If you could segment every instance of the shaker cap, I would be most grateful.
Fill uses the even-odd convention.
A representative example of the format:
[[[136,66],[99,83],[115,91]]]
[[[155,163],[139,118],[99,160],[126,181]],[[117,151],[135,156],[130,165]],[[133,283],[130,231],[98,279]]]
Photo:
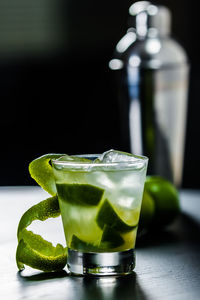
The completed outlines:
[[[155,36],[156,35],[160,35],[162,36],[167,35],[170,33],[171,23],[171,14],[168,8],[164,6],[160,5],[155,5],[148,1],[138,1],[131,5],[129,9],[129,13],[131,17],[131,26],[134,27],[138,35],[142,37],[149,35]]]

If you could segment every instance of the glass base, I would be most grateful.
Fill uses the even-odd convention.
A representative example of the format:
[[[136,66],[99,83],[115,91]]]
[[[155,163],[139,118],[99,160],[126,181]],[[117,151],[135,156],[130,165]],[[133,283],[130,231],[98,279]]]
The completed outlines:
[[[96,253],[92,252],[88,253],[85,253],[70,249],[68,249],[68,269],[72,274],[81,275],[94,275],[98,276],[117,275],[126,275],[132,273],[135,267],[135,253],[134,249],[126,250],[128,251],[118,252]]]

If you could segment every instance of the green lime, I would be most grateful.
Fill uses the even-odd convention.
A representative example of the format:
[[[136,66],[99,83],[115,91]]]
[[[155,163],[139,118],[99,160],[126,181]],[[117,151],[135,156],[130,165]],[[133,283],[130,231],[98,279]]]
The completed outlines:
[[[180,211],[180,208],[178,192],[173,184],[171,183],[167,180],[161,177],[155,176],[149,176],[146,181],[145,184],[145,189],[147,193],[151,196],[154,201],[155,207],[155,212],[153,220],[153,225],[159,227],[161,227],[169,224],[173,221]]]
[[[59,216],[60,214],[60,210],[57,197],[58,196],[54,196],[42,201],[28,209],[23,215],[20,220],[18,227],[17,236],[18,236],[18,240],[20,240],[20,235],[22,231],[26,228],[35,220],[45,221],[47,219],[51,217],[51,218],[55,218]]]
[[[138,227],[139,232],[148,228],[152,222],[154,217],[155,209],[155,204],[153,199],[149,193],[148,194],[145,188],[144,190],[142,202],[141,211],[140,215],[139,228]]]
[[[40,236],[26,229],[34,220],[39,220],[43,221],[51,217],[56,217],[60,215],[60,212],[57,197],[51,197],[35,205],[25,212],[21,219],[19,223],[18,230],[18,245],[16,255],[16,260],[19,270],[24,270],[24,264],[37,269],[44,271],[54,271],[63,269],[66,264],[67,260],[67,248],[65,248],[59,244],[55,247],[49,242],[45,240]]]
[[[82,252],[93,252],[97,251],[97,252],[99,251],[99,247],[98,246],[94,246],[92,243],[86,242],[79,238],[75,235],[73,235],[72,238],[70,245],[70,247],[71,249],[78,250]]]
[[[126,224],[115,211],[111,204],[110,203],[106,198],[98,213],[96,219],[96,221],[99,227],[103,230],[104,226],[107,225],[112,229],[113,229],[121,233],[130,231],[137,227],[137,224],[131,225]]]
[[[102,236],[100,246],[100,248],[109,251],[111,249],[116,248],[124,244],[124,240],[118,232],[106,225],[105,225]]]
[[[55,247],[49,242],[44,240],[41,236],[35,234],[30,231],[24,230],[23,237],[19,242],[17,249],[16,256],[17,265],[20,270],[24,270],[24,264],[29,266],[46,272],[62,270],[65,266],[67,262],[67,248],[65,248],[59,244]]]
[[[108,226],[105,225],[100,243],[98,245],[94,245],[81,239],[75,235],[72,236],[72,239],[70,244],[70,248],[84,252],[97,252],[104,251],[108,252],[115,248],[116,248],[122,245],[124,242],[123,238],[120,235],[120,234],[113,229]]]
[[[103,195],[104,191],[104,190],[98,187],[92,185],[86,184],[79,184],[75,183],[71,184],[61,184],[57,183],[56,185],[59,199],[63,201],[67,202],[71,204],[83,206],[97,206],[100,201]]]
[[[50,161],[53,159],[57,159],[63,155],[64,154],[46,154],[32,161],[29,165],[29,172],[32,178],[46,191],[51,195],[54,196],[56,195],[56,189],[52,166],[50,165]]]

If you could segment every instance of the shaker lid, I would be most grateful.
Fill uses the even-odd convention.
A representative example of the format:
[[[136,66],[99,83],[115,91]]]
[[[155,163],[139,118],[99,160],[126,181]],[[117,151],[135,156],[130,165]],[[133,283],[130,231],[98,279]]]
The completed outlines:
[[[137,34],[142,37],[146,36],[147,34],[152,36],[159,35],[167,35],[170,33],[171,21],[171,14],[168,8],[164,6],[160,5],[155,5],[148,1],[138,1],[131,5],[129,9],[129,13],[131,16],[131,26],[133,26],[136,30]]]

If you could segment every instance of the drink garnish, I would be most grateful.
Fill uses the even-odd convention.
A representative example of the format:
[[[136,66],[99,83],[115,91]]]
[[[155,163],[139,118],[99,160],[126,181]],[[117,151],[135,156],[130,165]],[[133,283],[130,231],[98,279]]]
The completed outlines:
[[[56,188],[55,181],[54,179],[52,166],[50,164],[51,159],[57,159],[62,156],[64,155],[62,154],[46,154],[33,160],[29,165],[29,172],[32,178],[46,191],[51,195],[54,196],[56,195]]]
[[[118,232],[106,225],[105,226],[102,233],[101,241],[97,244],[95,245],[90,242],[87,242],[80,238],[75,235],[72,236],[71,245],[70,243],[70,248],[84,252],[99,252],[103,251],[110,252],[114,249],[120,246],[124,243],[124,239],[122,238]]]
[[[138,224],[130,225],[124,222],[117,213],[112,206],[108,199],[105,199],[104,203],[101,206],[96,218],[96,221],[99,226],[99,227],[103,229],[105,225],[107,225],[111,228],[121,233],[127,232],[132,230],[137,227]]]
[[[89,184],[85,184],[73,183],[72,184],[62,183],[61,184],[57,183],[57,186],[56,184],[58,194],[61,201],[64,201],[70,203],[71,205],[90,206],[97,206],[101,199],[103,195],[104,191],[104,189]]]
[[[103,231],[102,237],[101,239],[100,248],[105,249],[103,250],[116,248],[124,244],[124,240],[118,232],[109,226],[105,225]]]
[[[24,264],[43,271],[54,271],[63,269],[66,264],[67,258],[67,249],[58,243],[55,248],[50,242],[44,240],[41,236],[25,229],[35,220],[39,220],[44,221],[49,218],[54,218],[60,216],[60,210],[56,193],[56,189],[51,165],[49,163],[51,159],[55,159],[61,156],[61,154],[46,154],[32,161],[29,166],[29,171],[33,179],[45,190],[50,194],[54,196],[42,201],[28,209],[23,215],[20,220],[17,233],[18,239],[18,245],[16,255],[16,260],[19,271],[24,269]]]
[[[55,248],[51,243],[45,240],[41,236],[25,229],[35,220],[44,221],[50,217],[54,218],[60,216],[60,211],[57,196],[49,198],[35,205],[25,212],[21,219],[19,223],[18,230],[18,245],[16,255],[16,259],[19,270],[24,270],[24,264],[43,271],[54,271],[58,270],[63,269],[66,264],[67,258],[67,248],[65,248],[61,245],[57,244]]]

